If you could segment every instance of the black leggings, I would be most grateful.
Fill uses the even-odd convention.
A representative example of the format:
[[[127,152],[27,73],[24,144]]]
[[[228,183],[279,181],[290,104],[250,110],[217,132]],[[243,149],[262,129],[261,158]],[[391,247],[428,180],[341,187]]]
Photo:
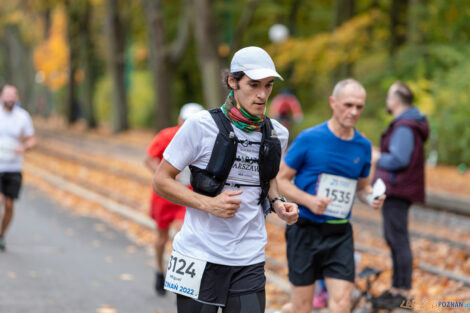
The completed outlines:
[[[260,292],[248,294],[229,296],[227,300],[226,306],[221,309],[223,313],[265,313],[265,291],[260,291]],[[191,298],[177,294],[177,313],[217,313],[219,306],[201,303]]]

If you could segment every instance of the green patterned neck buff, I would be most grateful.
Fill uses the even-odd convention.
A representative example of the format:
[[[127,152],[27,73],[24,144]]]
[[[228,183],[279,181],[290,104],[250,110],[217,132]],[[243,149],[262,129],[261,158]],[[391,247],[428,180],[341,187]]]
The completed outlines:
[[[261,126],[263,121],[264,121],[265,113],[261,116],[254,116],[249,113],[240,106],[236,101],[234,97],[234,93],[232,90],[227,97],[225,102],[221,109],[225,114],[229,117],[236,127],[248,133],[261,130]]]

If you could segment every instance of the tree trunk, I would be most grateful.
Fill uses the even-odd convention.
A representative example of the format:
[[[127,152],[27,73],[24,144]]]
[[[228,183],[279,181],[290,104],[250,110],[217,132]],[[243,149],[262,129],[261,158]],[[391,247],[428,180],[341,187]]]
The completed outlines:
[[[13,54],[13,50],[11,46],[10,41],[11,36],[9,34],[11,31],[11,26],[9,27],[5,27],[4,29],[4,33],[2,45],[3,51],[3,66],[4,78],[5,82],[9,83],[13,83],[13,71],[12,67],[13,61],[12,62]]]
[[[260,0],[249,0],[246,4],[244,9],[235,29],[233,37],[232,50],[235,51],[240,50],[243,36],[251,23],[257,7],[258,7]]]
[[[291,37],[292,36],[296,36],[297,34],[297,27],[298,13],[303,1],[301,0],[294,0],[292,3],[289,13],[288,18],[288,25]]]
[[[202,76],[203,92],[205,103],[207,107],[218,107],[223,101],[223,93],[220,61],[217,52],[216,36],[217,32],[216,28],[211,25],[212,18],[210,9],[207,0],[194,0],[194,12],[198,12],[194,16],[194,31],[199,64]]]
[[[144,5],[146,9],[146,13],[149,45],[150,49],[150,63],[154,81],[155,99],[155,117],[157,130],[168,127],[172,124],[171,121],[172,93],[171,95],[173,78],[170,61],[167,52],[167,47],[165,41],[165,33],[162,14],[161,0],[144,0]]]
[[[127,102],[127,95],[125,83],[125,32],[122,17],[120,14],[119,9],[118,0],[107,0],[107,28],[109,44],[109,69],[112,81],[113,127],[114,132],[119,132],[128,129],[128,121],[127,117],[128,113]]]
[[[53,95],[50,89],[45,85],[41,83],[40,92],[41,96],[38,102],[38,106],[36,108],[36,112],[40,114],[42,117],[47,117],[52,113],[54,104]],[[49,38],[50,34],[50,30],[52,25],[51,9],[48,5],[43,12],[44,26],[44,38]]]
[[[409,4],[409,0],[392,0],[392,5],[390,11],[390,48],[389,52],[392,57],[400,47],[406,42],[407,38],[408,18]]]
[[[80,20],[81,27],[80,38],[80,42],[83,49],[83,60],[84,80],[83,84],[84,104],[84,113],[88,128],[95,128],[97,125],[94,109],[93,100],[94,96],[96,76],[95,63],[95,55],[94,51],[95,47],[91,32],[91,5],[89,0],[83,0],[85,1]]]
[[[30,103],[33,90],[34,68],[32,62],[31,48],[26,45],[22,40],[19,28],[15,25],[14,25],[4,27],[4,64],[5,78],[6,82],[13,84],[17,88],[22,105],[26,107],[32,107],[32,103]]]
[[[146,17],[148,33],[148,42],[150,53],[150,65],[153,76],[155,95],[155,118],[157,130],[168,127],[172,125],[171,111],[174,104],[172,92],[173,88],[173,69],[182,58],[190,39],[189,32],[192,9],[188,0],[183,0],[181,6],[180,18],[177,37],[171,44],[166,42],[165,29],[161,0],[143,0],[143,4],[146,10]]]
[[[340,27],[344,23],[348,21],[355,16],[356,12],[356,0],[336,0],[335,3],[333,22],[333,28],[334,30]],[[347,61],[343,62],[333,74],[333,81],[335,82],[339,80],[344,79],[352,75],[353,67],[353,63]]]
[[[422,44],[427,42],[426,37],[424,33],[420,29],[419,25],[423,23],[426,19],[429,11],[427,9],[429,5],[428,0],[410,0],[408,12],[408,23],[409,23],[408,27],[407,38],[406,37],[407,43],[416,44]]]
[[[69,60],[68,83],[66,110],[66,115],[68,124],[72,124],[77,121],[80,116],[80,110],[77,96],[78,88],[76,80],[76,75],[79,65],[79,53],[80,45],[78,41],[78,37],[80,25],[78,23],[79,16],[78,5],[69,1],[66,1],[67,17],[67,34],[69,46]]]
[[[355,15],[356,11],[356,0],[336,0],[335,2],[333,22],[333,29],[340,27],[343,23],[348,21]]]

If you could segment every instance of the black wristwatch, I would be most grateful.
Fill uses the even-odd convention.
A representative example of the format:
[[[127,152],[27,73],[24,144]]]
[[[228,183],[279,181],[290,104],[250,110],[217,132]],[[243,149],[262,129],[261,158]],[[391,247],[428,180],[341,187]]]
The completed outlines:
[[[270,203],[271,204],[271,208],[270,208],[272,212],[275,212],[274,207],[274,202],[278,200],[282,201],[283,202],[287,202],[286,198],[284,197],[276,197],[272,199]]]

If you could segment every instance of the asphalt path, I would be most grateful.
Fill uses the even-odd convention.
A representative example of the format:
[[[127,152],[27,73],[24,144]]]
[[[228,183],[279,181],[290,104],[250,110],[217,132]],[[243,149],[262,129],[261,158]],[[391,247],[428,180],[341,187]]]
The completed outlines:
[[[122,233],[94,218],[77,216],[51,200],[39,190],[31,186],[24,186],[20,200],[16,202],[15,216],[6,238],[7,250],[0,253],[0,313],[21,313],[25,312],[46,313],[171,313],[176,312],[176,297],[172,294],[168,294],[164,297],[158,297],[153,290],[154,277],[153,256],[149,247],[139,247]]]

